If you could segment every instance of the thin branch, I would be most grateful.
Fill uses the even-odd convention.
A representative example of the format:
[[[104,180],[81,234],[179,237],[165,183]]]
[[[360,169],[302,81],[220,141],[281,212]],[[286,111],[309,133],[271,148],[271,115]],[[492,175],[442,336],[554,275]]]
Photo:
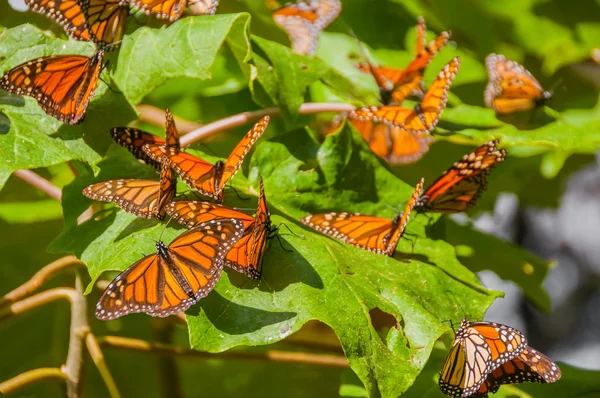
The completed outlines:
[[[156,107],[149,105],[138,105],[136,108],[139,113],[140,111],[140,116],[139,120],[162,127],[166,126],[165,125],[165,111]],[[202,124],[197,123],[193,122],[174,116],[174,119],[178,130],[182,135],[196,129],[202,127]]]
[[[42,268],[29,280],[4,296],[5,297],[0,298],[0,306],[19,300],[31,294],[41,287],[44,282],[53,277],[57,273],[83,265],[83,263],[74,256],[70,255],[61,258],[50,263]]]
[[[83,370],[83,362],[82,333],[89,328],[87,321],[87,304],[85,296],[83,294],[83,284],[79,275],[76,275],[75,282],[75,289],[71,289],[73,297],[71,300],[71,318],[69,344],[67,359],[61,370],[68,376],[67,387],[67,397],[74,398],[81,396],[83,383],[81,383],[81,374]]]
[[[51,183],[50,182],[34,172],[30,170],[15,170],[13,174],[38,189],[45,193],[52,198],[58,201],[61,201],[62,194],[61,189]]]
[[[67,376],[58,368],[40,368],[32,370],[20,374],[6,381],[0,383],[0,393],[7,395],[13,393],[26,386],[48,380],[67,380]]]
[[[262,352],[240,352],[232,351],[216,354],[198,351],[159,343],[152,343],[141,340],[116,336],[106,336],[98,338],[101,345],[115,348],[131,350],[162,355],[175,355],[185,357],[193,357],[217,359],[252,360],[315,365],[345,368],[350,366],[344,356],[298,352],[292,352],[273,350]]]
[[[21,314],[38,307],[60,299],[66,299],[72,302],[77,299],[77,292],[71,288],[54,288],[25,299],[15,302],[0,309],[0,322],[4,321],[12,317],[12,316]]]
[[[181,146],[184,147],[194,143],[216,133],[236,127],[261,118],[268,115],[275,116],[280,114],[280,108],[269,108],[251,112],[245,112],[218,120],[212,123],[207,124],[188,133],[180,139]],[[353,105],[342,103],[306,103],[301,105],[299,112],[301,114],[309,114],[327,112],[348,112],[355,109]]]
[[[177,366],[176,358],[169,356],[162,356],[157,357],[158,383],[160,391],[160,396],[170,398],[183,398],[183,394],[181,388]],[[157,341],[164,345],[171,344],[174,327],[173,323],[166,319],[155,319],[152,323]]]
[[[89,329],[83,333],[88,351],[102,378],[109,392],[110,398],[120,398],[120,394],[113,378],[106,364],[103,353],[97,340],[93,333]]]

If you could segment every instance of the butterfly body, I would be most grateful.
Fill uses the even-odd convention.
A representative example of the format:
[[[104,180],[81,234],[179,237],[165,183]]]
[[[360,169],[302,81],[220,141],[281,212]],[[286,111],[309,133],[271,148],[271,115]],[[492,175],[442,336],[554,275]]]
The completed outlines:
[[[403,212],[398,214],[393,220],[354,213],[343,212],[339,213],[335,212],[329,213],[310,215],[299,220],[317,231],[374,253],[392,256],[409,220],[410,214],[422,190],[424,181],[423,178],[417,185]]]
[[[486,106],[494,109],[496,113],[503,114],[530,110],[543,105],[552,97],[552,92],[548,91],[544,91],[542,87],[535,77],[521,65],[516,62],[506,59],[503,55],[491,54],[486,58],[486,66],[489,77],[489,81],[485,91],[484,99]]]
[[[180,201],[169,203],[165,210],[175,221],[189,228],[193,228],[199,224],[230,217],[243,223],[244,229],[242,236],[233,246],[226,256],[225,265],[254,279],[260,279],[263,260],[268,238],[273,230],[264,192],[264,188],[261,179],[261,191],[256,216],[252,217],[244,213],[219,205],[205,202],[193,201]]]
[[[102,320],[110,320],[134,312],[145,312],[152,316],[164,317],[184,311],[210,292],[220,277],[225,256],[233,244],[239,240],[243,231],[243,225],[239,220],[223,219],[201,224],[175,238],[168,246],[159,241],[156,245],[156,253],[145,257],[137,261],[116,277],[108,286],[96,306],[96,317]]]
[[[0,87],[6,91],[19,95],[25,95],[33,97],[46,113],[65,123],[74,124],[81,122],[86,112],[88,104],[94,94],[100,74],[104,52],[99,50],[91,57],[76,55],[63,55],[44,57],[29,61],[15,67],[5,74],[0,81]]]

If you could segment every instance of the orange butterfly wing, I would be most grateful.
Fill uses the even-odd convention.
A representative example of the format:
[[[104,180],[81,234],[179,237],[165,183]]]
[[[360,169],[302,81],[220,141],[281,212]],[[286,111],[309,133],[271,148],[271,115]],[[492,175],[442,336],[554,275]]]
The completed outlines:
[[[397,127],[384,123],[376,123],[369,120],[349,120],[352,125],[362,136],[368,143],[371,150],[378,156],[384,159],[391,164],[404,164],[413,163],[421,159],[428,150],[430,145],[434,140],[429,134],[417,133],[412,133]]]
[[[415,207],[418,212],[426,212],[455,213],[464,211],[469,207],[475,204],[487,186],[487,176],[496,165],[504,160],[507,154],[506,149],[497,150],[498,141],[494,140],[486,143],[465,155],[427,188]]]
[[[88,29],[92,37],[93,41],[102,47],[122,40],[125,30],[127,18],[129,14],[129,2],[122,0],[78,0],[80,3],[87,22]]]
[[[188,0],[188,6],[190,10],[193,15],[215,15],[220,0]]]
[[[160,163],[154,160],[154,158],[147,155],[142,148],[149,144],[154,146],[161,147],[165,145],[165,140],[159,137],[139,129],[127,127],[116,127],[111,130],[111,134],[115,142],[121,146],[127,148],[135,157],[156,168],[160,168]]]
[[[92,38],[88,29],[86,19],[78,0],[24,0],[31,11],[50,17],[60,24],[68,35],[77,40],[88,41]]]
[[[477,393],[490,374],[504,363],[513,359],[526,349],[527,342],[524,336],[517,330],[504,325],[490,322],[478,322],[472,323],[463,318],[449,354],[443,366],[439,381],[440,388],[443,393],[455,397],[467,397]]]
[[[560,379],[562,373],[556,364],[545,355],[530,347],[526,347],[517,357],[503,364],[492,372],[481,386],[478,392],[471,397],[488,397],[489,392],[493,393],[497,392],[500,386],[504,384],[517,384],[525,382],[548,383],[553,383]]]
[[[494,109],[497,113],[504,114],[529,110],[541,105],[547,100],[552,97],[552,93],[544,90],[534,76],[521,65],[513,61],[507,60],[503,55],[491,54],[486,59],[486,66],[489,77],[489,82],[485,91],[484,98],[486,106]]]
[[[366,120],[387,123],[413,133],[428,133],[434,129],[438,122],[442,112],[446,105],[447,97],[450,86],[460,66],[460,59],[457,57],[451,61],[441,70],[436,79],[430,87],[421,102],[413,110],[397,106],[366,107],[350,112],[349,119]]]
[[[157,19],[167,19],[172,22],[180,18],[184,11],[188,1],[186,0],[130,0],[131,4],[146,14],[146,15],[155,14]]]
[[[393,220],[360,214],[338,213],[330,213],[311,215],[300,219],[301,222],[320,232],[372,252],[392,256],[409,220],[410,214],[423,188],[423,178],[416,187],[403,212],[399,214]]]
[[[113,202],[126,211],[140,217],[163,219],[165,214],[165,207],[167,203],[171,202],[176,193],[176,185],[177,179],[170,167],[166,166],[162,168],[160,182],[155,181],[136,179],[129,179],[111,180],[90,185],[83,190],[83,194],[88,198],[99,201]]]
[[[242,222],[235,220],[226,219],[203,224],[180,235],[167,246],[162,242],[156,243],[157,253],[143,258],[132,265],[114,279],[105,290],[96,307],[96,317],[102,320],[110,320],[134,312],[145,312],[152,316],[164,317],[184,311],[204,297],[211,291],[220,277],[225,255],[230,248],[240,237],[243,230]]]
[[[223,206],[197,201],[183,201],[173,202],[167,205],[166,212],[177,222],[191,229],[200,223],[227,218],[239,219],[245,227],[243,235],[227,254],[225,264],[235,270],[255,279],[260,279],[263,255],[270,230],[270,216],[265,199],[263,185],[261,179],[261,193],[256,218]]]
[[[0,87],[6,91],[19,95],[27,95],[36,99],[38,103],[46,113],[65,123],[75,124],[83,120],[89,101],[93,97],[100,74],[103,51],[99,51],[92,57],[76,55],[63,55],[39,58],[22,64],[12,69],[4,75],[0,81]]]

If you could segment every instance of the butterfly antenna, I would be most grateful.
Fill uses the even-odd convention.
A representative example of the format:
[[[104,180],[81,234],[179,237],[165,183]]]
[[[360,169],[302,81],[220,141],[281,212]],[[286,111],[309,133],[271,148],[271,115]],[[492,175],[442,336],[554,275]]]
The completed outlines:
[[[214,152],[208,145],[204,143],[200,143],[199,146],[200,147],[205,147],[208,153],[209,152],[212,156],[219,157],[219,155]]]
[[[560,76],[559,76],[554,83],[553,83],[548,91],[550,93],[554,93],[554,91],[564,83],[564,78]]]
[[[375,72],[375,66],[371,63],[370,56],[368,55],[364,45],[357,36],[354,31],[350,27],[349,31],[351,35],[356,41],[358,45],[359,49],[364,60],[369,72],[373,78],[377,86],[381,87],[380,83]],[[382,93],[380,88],[379,100],[382,104],[384,102]]]
[[[285,226],[288,231],[294,236],[304,240],[306,238],[303,236],[301,236],[293,232],[286,224],[282,222],[270,231],[271,232],[275,234],[276,237],[277,235],[277,231],[283,226]]]
[[[171,216],[167,222],[164,227],[159,237],[159,241],[162,241],[162,236],[165,231],[170,223],[170,222],[174,220],[173,219]]]
[[[228,183],[229,188],[233,190],[237,197],[241,200],[245,201],[250,199],[250,197],[242,197],[239,193],[237,189],[236,189],[232,186],[230,180]]]
[[[471,317],[467,315],[459,301],[456,296],[451,290],[447,289],[446,288],[446,292],[450,293],[453,297],[455,302],[457,305],[461,310],[464,318],[469,318]]]

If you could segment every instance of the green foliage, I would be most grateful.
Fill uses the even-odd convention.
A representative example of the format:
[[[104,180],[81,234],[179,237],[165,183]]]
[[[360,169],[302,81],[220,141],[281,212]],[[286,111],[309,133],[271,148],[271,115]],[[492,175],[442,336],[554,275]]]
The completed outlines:
[[[136,161],[127,151],[111,143],[109,128],[126,125],[136,119],[135,106],[142,103],[171,108],[180,117],[207,122],[243,111],[267,107],[280,107],[284,120],[274,120],[231,185],[242,195],[253,197],[251,201],[237,200],[232,190],[226,191],[226,205],[255,208],[259,177],[263,178],[274,225],[280,225],[278,238],[269,242],[260,283],[227,270],[212,293],[187,312],[189,333],[177,335],[199,351],[218,352],[241,346],[265,346],[283,340],[313,319],[328,325],[338,338],[353,371],[322,370],[297,366],[292,390],[299,395],[334,394],[341,378],[341,396],[427,397],[442,396],[435,382],[443,362],[451,336],[446,320],[457,321],[466,314],[479,319],[500,292],[486,290],[474,273],[486,269],[519,286],[529,301],[541,310],[550,310],[549,294],[541,287],[550,265],[523,249],[442,216],[414,215],[393,258],[372,254],[314,232],[296,221],[309,213],[341,210],[392,218],[401,209],[421,175],[429,183],[472,146],[497,137],[509,151],[509,159],[494,172],[479,209],[488,209],[499,191],[512,191],[529,204],[555,206],[565,178],[600,148],[600,116],[597,91],[569,65],[584,60],[600,40],[599,24],[585,21],[556,1],[511,0],[500,5],[482,0],[429,2],[353,0],[344,2],[343,14],[321,38],[317,58],[293,54],[283,33],[271,21],[262,1],[229,2],[220,10],[233,12],[214,16],[187,17],[161,29],[141,27],[126,35],[119,51],[107,54],[109,62],[83,124],[68,127],[45,114],[32,98],[0,94],[0,187],[16,169],[44,168],[69,162],[78,171],[74,180],[66,167],[61,172],[63,230],[49,246],[50,253],[74,253],[85,263],[91,279],[87,289],[91,303],[99,297],[93,283],[106,271],[121,271],[145,254],[153,253],[157,238],[169,242],[184,230],[180,226],[136,218],[109,204],[99,215],[78,226],[77,217],[92,203],[80,193],[90,183],[117,178],[158,178],[156,171]],[[311,121],[297,112],[303,102],[342,101],[360,105],[377,103],[377,90],[370,76],[358,72],[354,65],[362,52],[347,30],[350,25],[377,63],[402,67],[410,61],[415,39],[415,16],[423,15],[434,32],[451,28],[456,46],[445,47],[428,68],[425,81],[429,83],[445,63],[458,54],[462,65],[431,152],[416,166],[391,168],[374,156],[360,136],[348,126],[318,142],[319,131],[305,127]],[[493,51],[526,63],[546,88],[561,77],[564,81],[547,107],[532,113],[499,118],[483,106],[482,95],[486,80],[484,56]],[[43,246],[57,233],[60,208],[30,193],[23,202],[22,188],[9,179],[0,202],[0,222],[11,227],[11,252],[28,254],[28,266],[21,269],[15,253],[6,266],[12,274],[2,283],[3,292],[13,289],[53,256],[33,254],[13,241],[28,227],[49,226]],[[0,69],[4,71],[39,56],[74,53],[92,55],[91,44],[62,40],[24,22],[11,12],[10,17],[0,17],[0,38]],[[276,365],[245,366],[212,360],[202,364],[181,366],[184,388],[194,390],[198,372],[206,375],[211,383],[202,393],[221,392],[225,383],[231,396],[274,393],[255,380],[272,378],[271,388],[282,392],[286,386],[277,377],[287,373]],[[156,383],[143,384],[158,366],[115,352],[107,354],[124,396],[158,396]],[[497,396],[575,396],[597,392],[596,374],[563,367],[564,378],[555,386],[504,387]],[[119,331],[150,340],[147,316],[133,315],[117,321],[92,324],[97,333]],[[208,151],[225,158],[249,125],[210,140]],[[16,369],[0,368],[0,380],[31,368],[63,361],[63,350],[36,357]],[[376,313],[388,314],[394,325],[382,329],[372,320]],[[25,326],[16,323],[1,336],[14,339]],[[39,326],[51,325],[50,314],[40,315]],[[309,386],[300,375],[319,381]],[[64,334],[66,318],[56,331]],[[36,27],[48,27],[35,17]],[[91,396],[103,396],[90,386]],[[585,7],[598,9],[590,0]]]

